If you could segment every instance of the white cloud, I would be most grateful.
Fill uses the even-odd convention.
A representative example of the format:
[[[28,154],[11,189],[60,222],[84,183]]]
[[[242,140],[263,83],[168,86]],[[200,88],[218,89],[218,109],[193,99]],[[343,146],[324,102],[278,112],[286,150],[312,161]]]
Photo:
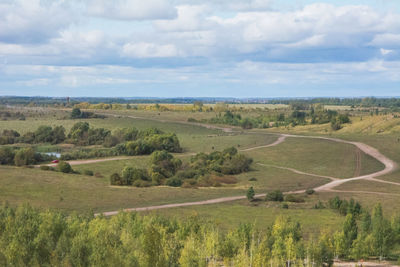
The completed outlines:
[[[128,43],[123,46],[122,53],[123,56],[137,58],[156,58],[171,57],[175,57],[179,55],[178,50],[175,46],[171,44],[159,45],[159,44],[139,42],[140,43]]]
[[[30,1],[17,0],[0,3],[0,41],[8,43],[33,43],[44,42],[50,38],[58,35],[58,31],[67,27],[76,20],[76,16],[72,15],[70,3],[62,0],[49,1],[29,0]]]
[[[393,47],[400,47],[400,33],[398,34],[386,33],[382,33],[384,34],[379,34],[375,36],[371,42],[369,44],[374,46]]]
[[[214,23],[211,23],[211,21],[207,20],[207,15],[210,14],[210,8],[204,5],[198,6],[188,6],[177,6],[178,13],[178,17],[173,20],[164,20],[156,21],[154,24],[157,29],[164,31],[198,31],[208,29],[213,26]]]
[[[174,6],[170,4],[167,0],[116,0],[112,1],[106,0],[91,0],[87,6],[87,10],[89,15],[107,18],[111,19],[124,20],[143,20],[166,19],[171,19],[176,17],[176,10]]]
[[[383,56],[387,55],[393,52],[393,50],[385,49],[381,48],[380,51]]]

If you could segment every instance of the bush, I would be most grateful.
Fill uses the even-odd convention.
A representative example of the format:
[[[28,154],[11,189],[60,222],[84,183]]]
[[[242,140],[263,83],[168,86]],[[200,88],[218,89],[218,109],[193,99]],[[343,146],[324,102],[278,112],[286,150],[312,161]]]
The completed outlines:
[[[257,181],[257,179],[253,177],[248,180],[249,181]]]
[[[324,209],[325,207],[325,206],[321,201],[317,201],[319,202],[314,205],[314,209]]]
[[[73,171],[73,170],[69,163],[64,161],[60,161],[57,166],[59,171],[65,173],[72,173]]]
[[[266,197],[266,201],[277,201],[282,202],[284,199],[283,193],[279,190],[278,190],[271,192],[267,193]]]
[[[14,159],[14,163],[16,166],[20,166],[34,164],[35,162],[35,153],[33,149],[31,148],[27,148],[25,149],[21,149],[16,152]]]
[[[110,184],[113,185],[123,185],[122,180],[119,174],[117,173],[113,173],[110,177]]]
[[[311,195],[315,193],[316,192],[312,189],[308,189],[304,192],[308,195]]]
[[[182,184],[182,180],[179,179],[175,177],[173,177],[166,180],[166,185],[174,187],[180,187]]]
[[[304,202],[304,199],[302,197],[294,195],[286,195],[284,198],[285,201],[287,202],[302,203]]]
[[[41,168],[39,169],[44,170],[50,170],[50,167],[46,165],[43,165],[39,167]]]
[[[283,203],[282,205],[282,209],[288,209],[289,207],[287,203]]]
[[[254,200],[255,192],[253,188],[254,187],[250,187],[247,192],[246,195],[247,199],[250,201]]]
[[[3,165],[10,165],[14,164],[14,161],[15,153],[13,149],[9,147],[0,147],[0,164]]]
[[[136,180],[133,184],[133,186],[140,187],[149,187],[151,186],[151,182],[142,180]]]
[[[84,169],[83,174],[89,176],[93,176],[94,175],[93,171],[89,170],[85,170]]]

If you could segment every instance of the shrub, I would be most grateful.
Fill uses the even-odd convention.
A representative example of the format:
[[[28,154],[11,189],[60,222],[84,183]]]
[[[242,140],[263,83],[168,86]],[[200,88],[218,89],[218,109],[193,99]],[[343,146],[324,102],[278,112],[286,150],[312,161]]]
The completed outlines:
[[[64,161],[60,161],[57,166],[58,166],[58,170],[61,172],[66,173],[72,173],[73,171],[73,170],[69,163]]]
[[[246,195],[247,199],[250,201],[254,200],[255,192],[253,188],[254,187],[250,187],[247,192]]]
[[[316,192],[312,189],[307,189],[306,192],[307,195],[311,195],[315,193]]]
[[[46,165],[43,165],[39,167],[41,168],[39,169],[44,170],[50,170],[50,167]]]
[[[288,209],[289,207],[287,203],[283,203],[282,205],[282,209]]]
[[[84,169],[83,174],[89,176],[93,176],[94,175],[93,171],[89,170],[85,170]]]
[[[324,209],[325,207],[325,206],[321,201],[317,201],[319,202],[314,205],[314,209]]]
[[[257,181],[257,179],[253,177],[248,180],[249,181]]]
[[[175,177],[174,177],[167,179],[165,184],[169,186],[176,187],[180,187],[182,184],[182,180],[179,179]]]
[[[277,201],[282,202],[284,199],[283,193],[279,190],[275,190],[277,191],[274,191],[267,193],[266,197],[266,201]]]
[[[302,197],[294,195],[286,195],[284,198],[285,201],[288,202],[300,203],[304,202],[304,199]]]
[[[113,173],[110,177],[110,184],[113,185],[123,185],[122,180],[122,179],[118,173]]]
[[[21,149],[16,152],[14,159],[14,163],[16,166],[20,166],[34,164],[35,162],[35,153],[33,149],[31,148],[27,148],[25,149]]]
[[[133,186],[140,187],[149,187],[151,186],[151,182],[142,180],[136,180],[133,184]]]
[[[15,153],[13,149],[9,147],[0,147],[0,164],[5,165],[12,165],[14,162]]]

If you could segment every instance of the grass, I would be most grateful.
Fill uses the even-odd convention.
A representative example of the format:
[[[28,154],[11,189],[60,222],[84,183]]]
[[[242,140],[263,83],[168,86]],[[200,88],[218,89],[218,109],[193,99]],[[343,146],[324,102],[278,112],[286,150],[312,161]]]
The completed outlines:
[[[278,169],[278,168],[262,166],[253,163],[251,172],[243,173],[237,176],[239,183],[235,186],[244,188],[248,188],[252,186],[260,192],[266,192],[274,190],[289,191],[304,189],[313,188],[326,183],[329,182],[329,179],[303,175],[296,174],[287,170]],[[249,181],[250,178],[256,178],[256,181]]]
[[[227,230],[235,228],[241,223],[248,223],[253,224],[259,230],[265,229],[275,221],[276,217],[282,215],[289,216],[294,220],[300,222],[304,233],[305,237],[319,233],[321,229],[334,231],[339,229],[344,219],[332,210],[326,209],[318,210],[314,209],[308,204],[295,204],[289,203],[289,209],[281,209],[281,203],[266,202],[262,201],[252,204],[245,200],[229,203],[225,203],[202,206],[184,207],[176,208],[165,210],[158,210],[145,213],[156,214],[178,218],[185,218],[191,216],[197,216],[200,218],[206,218],[216,224],[221,230]]]
[[[374,181],[358,180],[354,181],[351,181],[343,184],[335,188],[335,190],[352,191],[359,191],[376,192],[392,194],[398,194],[399,199],[400,197],[400,185],[396,185],[383,183]]]
[[[72,166],[74,170],[81,172],[86,170],[90,170],[96,173],[100,173],[108,183],[111,174],[116,173],[120,174],[123,169],[128,166],[138,168],[149,168],[149,156],[136,156],[131,159],[123,160],[107,161],[95,163],[85,164]]]
[[[124,187],[113,187],[109,186],[108,180],[104,178],[98,178],[91,176],[68,174],[34,169],[2,166],[0,170],[0,202],[8,202],[13,206],[24,203],[28,203],[35,207],[59,209],[70,212],[74,211],[81,212],[93,211],[96,212],[116,210],[127,208],[183,202],[204,200],[226,196],[231,196],[244,195],[246,191],[242,189],[226,188],[218,188],[186,189],[167,187],[154,187],[146,188]]]
[[[110,117],[105,119],[67,120],[55,120],[51,118],[39,119],[40,120],[30,119],[23,121],[0,121],[0,132],[3,129],[12,129],[16,130],[22,134],[29,131],[34,131],[41,125],[47,125],[54,126],[61,125],[65,127],[68,133],[73,124],[79,121],[87,121],[92,127],[99,128],[104,128],[112,130],[117,128],[134,127],[142,130],[154,127],[167,132],[175,132],[179,138],[181,145],[186,151],[197,152],[210,152],[214,150],[222,150],[227,147],[234,146],[238,148],[245,148],[272,143],[277,137],[273,135],[237,133],[225,133],[220,130],[212,129],[208,129],[204,127],[179,123],[163,122],[148,120],[128,118],[123,117],[119,118]]]
[[[0,201],[7,201],[12,205],[27,202],[37,207],[61,209],[69,212],[106,211],[135,207],[202,200],[228,196],[244,195],[249,186],[253,186],[257,192],[265,192],[278,189],[285,191],[312,188],[327,182],[327,179],[297,174],[285,170],[253,164],[251,172],[237,175],[238,183],[217,188],[188,189],[164,187],[138,188],[130,187],[110,187],[108,178],[112,172],[120,172],[125,166],[148,167],[148,156],[140,156],[127,160],[113,161],[73,166],[78,171],[90,170],[101,173],[104,177],[98,178],[89,176],[65,174],[34,169],[0,166]],[[114,114],[142,116],[153,120],[121,117],[85,120],[93,127],[101,127],[111,129],[127,127],[134,127],[141,129],[156,127],[168,132],[176,132],[186,152],[208,152],[234,146],[240,149],[269,144],[276,140],[277,135],[265,135],[271,131],[281,131],[314,135],[334,136],[348,140],[364,142],[380,150],[384,154],[400,164],[400,144],[398,135],[400,120],[386,116],[364,117],[362,121],[358,118],[353,118],[353,123],[336,132],[332,132],[329,125],[314,125],[264,130],[257,130],[257,134],[239,133],[225,133],[220,130],[174,122],[170,120],[185,122],[189,116],[198,119],[213,117],[216,113],[168,112],[138,111],[110,111]],[[389,216],[400,211],[398,204],[400,196],[357,193],[325,192],[309,196],[307,202],[302,204],[289,204],[289,209],[285,210],[273,204],[266,205],[261,201],[257,206],[249,205],[247,201],[161,210],[155,212],[171,216],[183,217],[195,214],[213,220],[226,230],[242,222],[254,223],[261,228],[272,223],[278,214],[288,215],[301,222],[306,232],[313,233],[322,228],[337,229],[344,218],[329,210],[315,210],[311,208],[318,200],[326,201],[337,195],[343,198],[353,197],[369,210],[378,202],[382,203],[385,211]],[[288,138],[285,142],[275,147],[264,148],[245,152],[257,162],[292,168],[311,173],[344,178],[354,176],[357,150],[354,146],[323,140],[300,138]],[[66,116],[63,112],[56,116],[41,110],[40,116],[27,117],[26,121],[0,121],[0,129],[15,129],[22,133],[35,130],[39,125],[63,125],[68,131],[77,120],[62,119]],[[392,185],[366,181],[355,181],[341,185],[339,189],[353,191],[369,191],[395,193],[400,193],[400,188]],[[371,173],[383,168],[382,164],[361,152],[361,174]],[[400,170],[379,178],[399,182]],[[53,150],[53,146],[39,145],[41,151]],[[248,180],[256,177],[256,181]]]
[[[304,172],[327,176],[331,176],[339,178],[348,178],[357,175],[356,170],[356,156],[357,148],[353,145],[324,140],[301,138],[287,138],[285,142],[277,146],[268,148],[250,151],[247,153],[257,161],[269,165],[273,165],[297,169]],[[383,165],[378,161],[367,155],[361,152],[361,170],[360,175],[377,171],[383,169]]]

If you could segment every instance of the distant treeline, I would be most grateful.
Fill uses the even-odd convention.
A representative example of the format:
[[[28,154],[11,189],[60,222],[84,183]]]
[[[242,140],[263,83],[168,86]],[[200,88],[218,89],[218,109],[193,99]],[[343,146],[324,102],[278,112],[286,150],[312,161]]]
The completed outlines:
[[[269,114],[264,114],[257,117],[244,117],[239,113],[235,113],[228,110],[223,114],[219,113],[214,118],[202,120],[199,121],[193,118],[188,119],[189,122],[202,122],[218,124],[225,124],[242,127],[243,129],[260,128],[267,128],[291,125],[291,126],[311,124],[321,124],[330,123],[333,130],[337,130],[341,129],[343,124],[350,123],[350,119],[349,114],[339,114],[337,111],[325,109],[322,105],[318,105],[309,107],[300,107],[298,105],[290,107],[293,109],[287,116],[283,113]]]
[[[249,99],[239,98],[159,98],[107,98],[85,97],[73,97],[69,98],[65,97],[58,97],[54,98],[50,97],[29,97],[3,96],[0,99],[0,104],[7,105],[30,105],[39,106],[56,105],[54,104],[71,106],[83,102],[87,102],[91,104],[97,104],[101,103],[110,104],[117,104],[140,103],[148,104],[152,103],[179,104],[192,104],[199,101],[204,103],[213,104],[223,102],[229,104],[287,104],[289,105],[295,103],[317,104],[332,105],[351,106],[374,107],[396,108],[400,107],[400,98],[378,98],[374,97],[354,98],[279,98],[275,99],[271,98],[253,98]]]

